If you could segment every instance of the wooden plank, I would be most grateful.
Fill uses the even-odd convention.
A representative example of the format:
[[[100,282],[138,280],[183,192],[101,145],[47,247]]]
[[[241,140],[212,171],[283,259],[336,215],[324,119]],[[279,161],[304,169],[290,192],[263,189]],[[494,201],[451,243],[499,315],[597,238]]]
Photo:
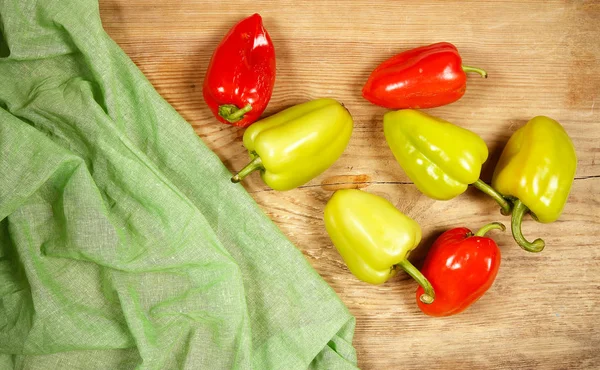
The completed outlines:
[[[203,77],[214,46],[233,23],[253,12],[260,12],[276,46],[278,68],[275,91],[266,115],[309,99],[327,96],[343,101],[354,117],[355,127],[351,142],[342,157],[326,172],[299,189],[279,193],[266,187],[256,174],[243,183],[255,199],[338,294],[358,320],[354,342],[362,369],[395,368],[427,369],[480,368],[492,369],[533,368],[555,369],[594,368],[600,359],[600,304],[600,220],[600,104],[600,3],[592,1],[380,1],[234,1],[100,0],[100,9],[105,29],[143,71],[160,93],[191,123],[198,134],[232,172],[248,161],[241,140],[244,131],[215,122],[202,98]],[[493,220],[508,222],[492,201],[472,190],[449,202],[436,202],[420,194],[397,165],[383,137],[381,120],[386,110],[371,105],[359,95],[362,85],[375,64],[404,49],[440,41],[456,43],[466,64],[484,67],[491,76],[486,80],[470,76],[466,95],[458,102],[428,111],[480,134],[490,147],[490,157],[484,168],[483,179],[489,181],[498,156],[511,134],[534,115],[549,115],[563,124],[575,143],[579,161],[575,184],[561,219],[553,224],[540,224],[528,219],[524,227],[525,236],[543,235],[549,246],[540,254],[529,254],[516,247],[509,234],[493,233],[503,252],[501,271],[491,291],[465,313],[445,319],[432,319],[422,315],[415,305],[415,284],[403,273],[380,287],[361,283],[350,274],[323,229],[322,208],[335,189],[354,186],[386,197],[423,226],[423,245],[411,257],[417,263],[424,257],[427,247],[444,229],[463,225],[474,229]]]

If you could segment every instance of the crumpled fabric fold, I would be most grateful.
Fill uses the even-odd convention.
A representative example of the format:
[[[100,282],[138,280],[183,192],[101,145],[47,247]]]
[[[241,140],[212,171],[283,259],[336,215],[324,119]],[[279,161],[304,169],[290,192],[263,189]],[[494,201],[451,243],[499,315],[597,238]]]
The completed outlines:
[[[0,369],[353,369],[358,365],[352,342],[355,320],[339,298],[240,185],[229,182],[231,174],[178,113],[157,92],[143,74],[103,30],[96,0],[0,0]]]

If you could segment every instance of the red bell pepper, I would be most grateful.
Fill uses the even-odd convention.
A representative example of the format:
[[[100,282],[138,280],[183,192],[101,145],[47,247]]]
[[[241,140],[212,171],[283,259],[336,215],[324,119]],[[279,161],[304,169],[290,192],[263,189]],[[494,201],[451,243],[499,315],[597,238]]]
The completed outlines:
[[[223,38],[212,55],[206,74],[203,87],[203,95],[205,101],[215,116],[220,122],[240,127],[246,127],[257,121],[266,108],[271,97],[275,81],[276,63],[274,47],[270,37],[263,25],[261,15],[253,14],[237,23]]]
[[[438,317],[454,315],[462,312],[484,295],[494,282],[500,265],[501,253],[496,243],[491,238],[483,237],[485,233],[493,229],[505,230],[505,225],[496,222],[485,226],[474,234],[467,228],[456,228],[446,231],[435,241],[427,255],[421,273],[428,279],[436,293],[436,300],[430,304],[423,303],[419,298],[423,293],[423,289],[419,287],[416,293],[418,306],[425,314]]]
[[[462,60],[455,45],[445,42],[420,47],[403,52],[383,62],[372,72],[362,90],[363,97],[372,103],[390,109],[405,109],[432,108],[448,104],[457,101],[464,95],[466,88],[466,72],[476,72],[487,79],[487,72],[481,69],[462,65]]]

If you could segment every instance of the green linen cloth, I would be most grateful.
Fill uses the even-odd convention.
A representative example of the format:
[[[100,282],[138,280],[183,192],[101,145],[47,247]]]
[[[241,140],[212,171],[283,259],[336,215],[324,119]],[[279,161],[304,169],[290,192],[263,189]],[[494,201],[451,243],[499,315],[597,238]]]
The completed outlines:
[[[153,88],[140,71],[103,30],[96,0],[0,0],[0,369],[307,369],[356,369],[356,354],[352,344],[355,320],[337,296],[300,253],[258,207],[241,185],[229,182],[231,174],[195,134],[190,126]]]

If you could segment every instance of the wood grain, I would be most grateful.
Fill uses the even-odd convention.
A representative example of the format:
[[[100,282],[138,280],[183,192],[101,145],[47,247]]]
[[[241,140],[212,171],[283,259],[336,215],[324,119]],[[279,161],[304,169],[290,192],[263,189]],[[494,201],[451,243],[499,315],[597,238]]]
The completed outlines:
[[[355,127],[351,142],[342,157],[326,172],[300,188],[285,192],[272,191],[254,174],[243,185],[337,293],[358,320],[354,342],[362,369],[408,368],[413,369],[596,369],[600,360],[600,48],[600,2],[588,1],[365,1],[234,1],[100,0],[100,10],[105,29],[141,69],[166,100],[176,108],[231,171],[240,169],[248,159],[241,140],[244,131],[216,123],[203,101],[201,90],[205,70],[214,47],[232,24],[253,12],[260,12],[277,48],[277,83],[266,115],[309,99],[328,96],[342,101],[354,117]],[[528,219],[523,227],[526,237],[544,236],[548,246],[541,254],[529,254],[516,247],[509,234],[493,233],[503,251],[502,267],[493,288],[478,302],[460,315],[437,320],[423,316],[415,305],[415,283],[403,273],[380,287],[361,283],[349,273],[324,230],[322,209],[334,190],[353,186],[384,196],[421,224],[425,240],[411,258],[417,263],[425,256],[427,246],[444,230],[461,224],[474,229],[492,220],[508,221],[490,200],[472,190],[449,202],[433,201],[420,194],[398,166],[383,137],[381,120],[385,110],[369,104],[359,95],[362,85],[375,64],[404,49],[440,41],[456,43],[466,64],[484,67],[491,76],[486,80],[470,76],[466,95],[456,103],[428,111],[480,134],[490,147],[490,157],[484,168],[483,179],[489,181],[498,156],[511,134],[534,115],[547,115],[561,122],[573,139],[579,159],[575,184],[561,219],[551,224],[540,224]]]

